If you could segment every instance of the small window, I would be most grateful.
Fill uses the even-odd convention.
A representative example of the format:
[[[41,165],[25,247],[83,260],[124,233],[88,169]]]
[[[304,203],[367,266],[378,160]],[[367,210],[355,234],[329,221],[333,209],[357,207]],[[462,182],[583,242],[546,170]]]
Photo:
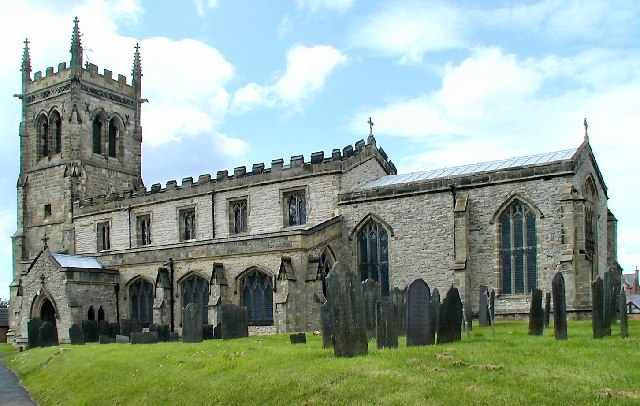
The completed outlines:
[[[44,217],[47,218],[51,217],[52,213],[52,211],[51,204],[48,204],[44,205]]]
[[[93,141],[93,152],[99,154],[103,154],[103,129],[104,125],[100,118],[96,117],[93,121],[92,125]]]
[[[136,220],[137,230],[137,244],[140,246],[148,245],[151,244],[151,222],[150,215],[146,214],[148,215],[143,215],[137,216]]]
[[[102,222],[97,224],[97,247],[98,251],[110,250],[110,227],[109,222]]]
[[[306,208],[305,191],[295,191],[284,194],[284,200],[286,205],[285,210],[285,225],[292,226],[306,224]]]
[[[120,130],[119,129],[117,123],[115,119],[111,119],[109,123],[108,140],[108,156],[116,158],[117,152],[117,144]]]
[[[230,213],[231,233],[235,234],[244,233],[248,231],[248,221],[247,204],[247,200],[242,200],[238,201],[230,202]]]
[[[179,223],[180,240],[183,241],[188,240],[192,240],[196,238],[196,223],[195,208],[190,208],[188,209],[184,209],[179,211]]]

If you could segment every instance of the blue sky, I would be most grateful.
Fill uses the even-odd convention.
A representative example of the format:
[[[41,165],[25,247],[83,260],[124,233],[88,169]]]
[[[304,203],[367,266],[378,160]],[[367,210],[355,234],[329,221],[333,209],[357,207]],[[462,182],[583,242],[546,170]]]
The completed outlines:
[[[640,264],[639,176],[640,128],[640,5],[636,0],[446,1],[292,0],[288,1],[198,0],[194,1],[76,0],[63,2],[15,0],[4,5],[0,23],[0,163],[0,250],[0,297],[7,297],[12,270],[10,237],[15,231],[15,187],[19,169],[18,141],[21,102],[11,96],[20,91],[20,65],[24,37],[30,38],[33,72],[68,61],[73,17],[79,17],[86,60],[130,78],[134,45],[140,42],[143,68],[143,96],[151,101],[143,106],[143,180],[148,185],[232,168],[302,154],[309,160],[311,152],[343,147],[368,136],[367,117],[372,116],[376,138],[402,173],[578,147],[584,137],[583,118],[588,118],[590,141],[609,190],[609,206],[618,219],[619,261],[627,273]]]

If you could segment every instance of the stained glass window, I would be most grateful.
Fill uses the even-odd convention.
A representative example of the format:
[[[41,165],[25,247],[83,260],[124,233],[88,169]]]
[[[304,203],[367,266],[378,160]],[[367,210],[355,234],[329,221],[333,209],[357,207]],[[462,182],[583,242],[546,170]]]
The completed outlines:
[[[357,235],[359,272],[361,276],[361,280],[371,279],[379,283],[382,296],[388,296],[389,288],[388,240],[388,234],[385,228],[380,224],[371,219],[361,228]]]
[[[509,205],[500,218],[500,257],[502,277],[502,294],[517,294],[530,293],[537,285],[537,242],[535,214],[519,201],[515,201]]]
[[[246,274],[243,278],[240,284],[242,299],[242,305],[247,308],[249,323],[251,325],[273,325],[273,283],[272,278],[265,274],[256,270],[253,270]]]
[[[143,326],[148,327],[153,321],[153,294],[154,289],[153,284],[141,278],[139,278],[131,284],[129,288],[129,295],[131,306],[131,314],[130,318],[142,324]]]
[[[195,303],[201,309],[202,319],[202,323],[205,324],[208,322],[208,303],[209,299],[208,284],[204,278],[196,275],[192,275],[185,280],[182,284],[182,308],[186,307],[190,303]]]

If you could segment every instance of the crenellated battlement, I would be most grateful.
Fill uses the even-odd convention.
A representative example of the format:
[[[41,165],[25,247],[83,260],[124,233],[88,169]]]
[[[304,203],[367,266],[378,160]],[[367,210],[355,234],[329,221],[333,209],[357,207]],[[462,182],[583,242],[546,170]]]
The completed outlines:
[[[370,159],[376,159],[388,174],[397,174],[395,165],[390,161],[382,148],[378,148],[374,137],[370,136],[367,141],[360,140],[353,145],[348,145],[341,149],[333,149],[330,156],[325,156],[324,151],[315,152],[310,155],[310,160],[306,161],[304,155],[295,155],[290,158],[289,163],[285,165],[283,157],[271,161],[271,166],[267,168],[264,163],[254,163],[249,171],[246,166],[235,167],[232,173],[227,170],[219,170],[214,178],[209,174],[201,174],[196,181],[191,177],[186,177],[179,183],[175,180],[167,181],[164,187],[159,183],[154,184],[148,189],[144,186],[140,189],[88,198],[74,202],[74,212],[79,215],[146,204],[152,202],[157,202],[244,188],[255,185],[286,181],[299,178],[346,172]]]

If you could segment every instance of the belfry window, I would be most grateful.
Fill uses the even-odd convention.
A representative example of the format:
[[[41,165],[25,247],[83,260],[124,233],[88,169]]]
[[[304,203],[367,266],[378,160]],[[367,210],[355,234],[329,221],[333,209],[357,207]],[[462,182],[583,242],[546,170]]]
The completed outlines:
[[[518,200],[514,200],[505,210],[500,218],[500,251],[502,294],[523,294],[530,293],[532,289],[537,287],[537,252],[536,216],[528,207]]]
[[[108,157],[116,157],[117,153],[117,144],[119,136],[119,128],[115,119],[111,119],[109,123],[108,140]]]
[[[100,251],[111,250],[110,243],[110,227],[109,222],[102,222],[97,224],[97,250]]]
[[[59,154],[61,151],[62,138],[61,131],[61,121],[60,114],[54,110],[51,114],[49,121],[49,129],[50,133],[48,137],[48,148],[52,153]]]
[[[44,157],[48,156],[49,152],[49,125],[47,119],[44,114],[39,117],[38,122],[38,129],[39,151],[39,156]]]
[[[273,282],[271,277],[257,270],[252,270],[244,276],[240,282],[240,288],[242,299],[242,305],[247,308],[249,323],[251,325],[273,325]]]
[[[99,154],[103,154],[103,129],[104,125],[100,118],[96,117],[93,121],[92,125],[93,137],[93,152]]]
[[[371,279],[379,283],[381,294],[383,296],[388,296],[389,292],[389,273],[388,250],[388,234],[386,229],[379,223],[371,219],[359,230],[357,235],[358,253],[358,263],[361,280]]]
[[[180,240],[182,241],[191,240],[196,238],[196,221],[195,208],[191,208],[187,209],[179,210],[179,224]]]
[[[306,223],[306,206],[305,191],[297,191],[284,194],[286,205],[286,213],[285,215],[286,219],[285,224],[289,226],[302,225]]]
[[[143,215],[137,216],[136,220],[137,232],[137,244],[140,246],[148,245],[151,244],[151,220],[150,215],[146,214],[148,215]]]
[[[195,303],[201,311],[202,319],[202,323],[205,324],[208,322],[208,305],[209,293],[207,281],[202,277],[195,275],[190,275],[182,284],[182,308],[186,307],[190,303]]]
[[[145,327],[148,327],[153,321],[153,294],[154,289],[153,284],[141,278],[139,278],[131,284],[129,288],[130,307],[131,313],[130,318],[140,323]]]
[[[239,201],[235,201],[230,203],[230,211],[231,217],[232,233],[236,234],[240,233],[244,233],[248,231],[248,225],[247,200],[243,200]]]

